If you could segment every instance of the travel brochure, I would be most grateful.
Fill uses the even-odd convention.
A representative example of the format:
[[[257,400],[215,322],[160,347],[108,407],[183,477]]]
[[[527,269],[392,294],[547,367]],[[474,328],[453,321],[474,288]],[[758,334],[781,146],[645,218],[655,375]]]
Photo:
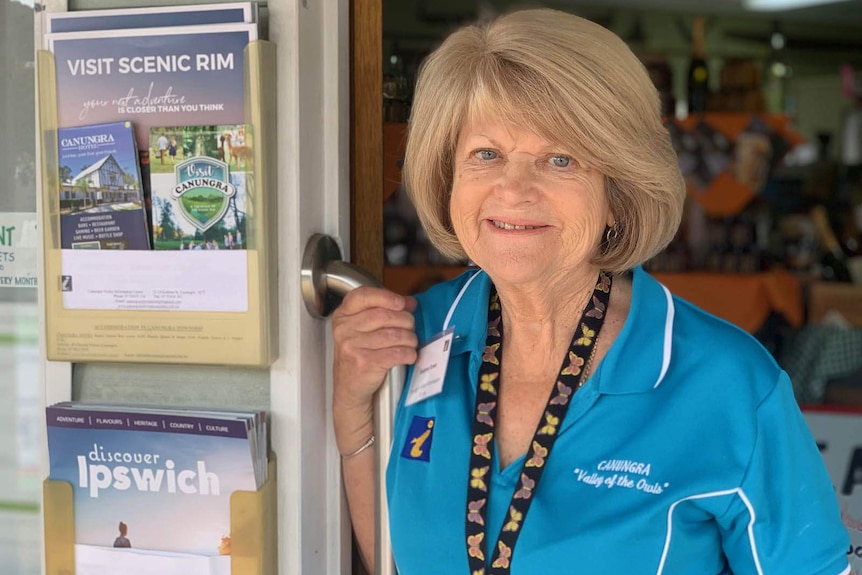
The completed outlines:
[[[147,151],[150,127],[164,125],[214,125],[243,123],[245,116],[244,93],[244,51],[249,42],[257,40],[257,24],[230,24],[89,31],[46,34],[46,43],[55,60],[58,120],[60,127],[64,128],[127,120],[134,125],[139,150]]]
[[[62,257],[61,286],[64,309],[117,309],[146,311],[166,309],[161,292],[197,294],[193,306],[189,301],[169,308],[178,310],[246,313],[249,308],[247,288],[236,289],[248,281],[248,205],[252,191],[252,127],[246,123],[245,62],[247,45],[259,38],[257,3],[246,2],[151,9],[100,10],[46,14],[45,48],[53,54],[56,78],[59,159],[57,183]],[[196,273],[173,277],[167,274],[154,290],[147,288],[154,262],[138,252],[154,250],[180,251],[223,250],[223,254],[196,258]],[[133,250],[118,260],[82,250]],[[230,297],[212,287],[230,277]],[[164,261],[160,267],[173,267],[174,259]],[[117,293],[136,295],[117,299]]]
[[[107,566],[129,561],[139,566],[163,563],[187,566],[187,573],[216,573],[231,555],[230,498],[233,491],[257,491],[266,480],[267,458],[265,415],[255,410],[217,410],[64,402],[46,408],[50,472],[50,480],[71,483],[75,516],[76,573],[95,573]],[[192,560],[195,555],[209,560]]]
[[[142,8],[90,10],[67,12],[49,12],[45,14],[47,33],[88,32],[100,30],[110,30],[165,27],[170,26],[208,25],[238,23],[252,23],[259,22],[257,4],[252,2],[240,2],[209,5],[162,6],[155,10],[151,8]]]
[[[58,133],[61,240],[63,248],[82,249],[149,249],[150,243],[134,131],[130,122],[116,122],[73,128],[61,128]]]
[[[155,127],[150,130],[151,183],[154,248],[158,250],[238,250],[246,248],[246,200],[252,163],[250,126],[240,125],[219,126]]]
[[[46,16],[45,46],[55,57],[58,121],[61,131],[77,127],[89,128],[108,123],[124,122],[132,127],[139,156],[136,166],[142,188],[143,204],[151,234],[152,222],[149,134],[152,125],[202,126],[243,124],[245,117],[244,70],[245,47],[258,38],[257,3],[246,2],[215,5],[182,6],[148,9],[106,10],[51,13]],[[95,240],[81,240],[64,228],[62,247],[95,248]],[[99,248],[149,249],[152,243],[148,242],[100,242]],[[86,192],[63,188],[61,210],[84,203],[73,200]],[[135,235],[128,225],[119,224],[121,229]],[[60,161],[61,182],[66,174]],[[67,217],[67,228],[76,224]]]
[[[54,361],[104,361],[265,366],[273,361],[278,337],[273,320],[275,264],[272,220],[274,192],[261,186],[273,176],[272,148],[259,146],[274,128],[260,122],[274,104],[274,45],[258,41],[263,31],[256,2],[230,2],[222,4],[43,13],[43,50],[39,55],[43,155],[47,168],[44,179],[46,277],[52,277],[46,296],[46,354]],[[116,149],[107,149],[111,137]]]

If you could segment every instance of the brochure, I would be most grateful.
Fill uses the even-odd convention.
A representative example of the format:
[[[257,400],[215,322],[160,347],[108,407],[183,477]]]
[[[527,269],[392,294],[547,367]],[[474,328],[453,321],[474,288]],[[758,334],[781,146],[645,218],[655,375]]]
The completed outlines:
[[[268,135],[270,126],[261,127],[261,118],[271,116],[274,104],[275,45],[258,41],[260,21],[256,2],[231,2],[193,7],[105,10],[43,15],[44,48],[39,55],[44,137],[43,156],[52,167],[44,183],[45,268],[54,281],[46,296],[46,344],[48,357],[57,360],[259,365],[270,364],[276,336],[271,319],[274,242],[269,242],[272,195],[261,189],[257,198],[250,175],[259,183],[272,178],[272,150],[253,149],[267,161],[255,167],[250,156],[243,158],[241,140],[251,141],[250,127],[231,141],[232,151],[222,146],[226,168],[221,202],[188,194],[185,216],[178,207],[172,215],[176,233],[160,236],[176,243],[149,250],[106,250],[109,246],[85,237],[75,239],[75,246],[61,242],[56,160],[52,160],[57,127],[64,129],[126,121],[134,127],[150,246],[154,227],[150,170],[158,176],[177,176],[171,163],[188,160],[183,143],[161,148],[158,136],[150,148],[150,132],[153,127],[239,127],[253,123],[256,133]],[[190,217],[205,229],[182,231]],[[198,251],[190,267],[188,251]],[[199,180],[209,175],[196,171]]]
[[[150,179],[152,198],[152,215],[155,250],[246,250],[246,225],[248,186],[253,180],[251,176],[252,158],[251,128],[245,125],[222,125],[216,126],[156,127],[150,129]]]
[[[117,121],[131,121],[135,126],[139,151],[148,150],[148,137],[152,126],[177,125],[212,125],[237,124],[245,121],[244,70],[244,51],[249,42],[257,39],[256,24],[224,24],[219,25],[151,28],[46,34],[46,42],[55,59],[58,115],[58,126],[69,127]]]
[[[211,556],[230,555],[230,495],[237,490],[255,491],[258,487],[250,442],[256,434],[247,421],[229,414],[218,418],[215,414],[165,410],[161,411],[137,410],[133,407],[113,410],[87,410],[85,406],[58,405],[46,408],[51,479],[70,483],[73,487],[76,544],[118,549],[129,549]]]
[[[78,544],[74,546],[75,560],[75,575],[145,575],[231,575],[231,564],[229,556],[205,556],[186,554],[145,551],[140,550],[92,546]]]
[[[134,132],[131,123],[127,121],[68,128],[58,130],[58,143],[61,237],[62,248],[83,249],[126,249],[149,250],[149,233]]]
[[[158,405],[142,404],[137,404],[132,408],[127,405],[96,402],[83,404],[71,401],[57,403],[52,406],[57,408],[81,410],[90,412],[97,411],[113,412],[133,410],[135,414],[146,413],[161,415],[189,415],[197,417],[224,419],[235,419],[243,422],[250,440],[251,455],[254,462],[257,489],[261,487],[267,478],[269,449],[266,422],[266,412],[262,410],[256,410],[221,408],[216,409],[185,406],[175,406],[168,409]]]
[[[236,23],[250,23],[258,21],[257,4],[252,2],[172,6],[161,6],[157,9],[145,8],[90,10],[45,13],[46,32],[53,33],[145,28]]]

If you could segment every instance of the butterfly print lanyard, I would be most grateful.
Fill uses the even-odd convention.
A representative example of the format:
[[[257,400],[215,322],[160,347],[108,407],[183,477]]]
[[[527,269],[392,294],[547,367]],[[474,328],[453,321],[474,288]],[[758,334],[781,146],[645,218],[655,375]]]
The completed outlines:
[[[494,446],[494,428],[502,353],[502,312],[498,294],[493,289],[489,305],[487,338],[479,374],[480,378],[472,429],[473,439],[467,492],[466,541],[471,575],[508,575],[517,540],[548,458],[556,440],[558,427],[565,417],[571,395],[581,384],[587,362],[591,356],[604,319],[610,296],[611,276],[601,272],[592,296],[578,324],[555,386],[548,401],[541,421],[534,435],[515,490],[495,546],[492,550],[490,569],[486,569],[486,525],[488,493],[490,483],[488,479]]]

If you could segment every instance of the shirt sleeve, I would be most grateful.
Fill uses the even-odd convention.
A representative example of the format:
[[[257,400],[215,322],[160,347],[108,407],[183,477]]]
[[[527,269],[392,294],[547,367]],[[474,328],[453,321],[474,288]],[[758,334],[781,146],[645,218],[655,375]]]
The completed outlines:
[[[738,575],[840,575],[849,573],[847,554],[849,536],[842,523],[835,492],[818,449],[794,397],[789,378],[782,370],[776,385],[757,407],[752,424],[756,426],[756,437],[751,458],[736,497],[725,512],[717,518],[722,537],[722,545],[732,573]]]

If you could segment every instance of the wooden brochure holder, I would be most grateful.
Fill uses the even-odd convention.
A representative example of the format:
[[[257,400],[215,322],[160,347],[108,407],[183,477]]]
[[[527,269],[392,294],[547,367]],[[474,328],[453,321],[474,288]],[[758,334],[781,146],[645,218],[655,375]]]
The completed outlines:
[[[77,250],[63,250],[60,234],[60,170],[58,155],[58,100],[55,59],[52,53],[44,50],[37,52],[39,87],[39,137],[41,152],[41,219],[45,259],[45,339],[48,360],[75,362],[117,362],[268,366],[277,358],[277,255],[275,170],[277,158],[276,107],[275,87],[276,71],[275,45],[266,41],[253,41],[244,49],[245,123],[251,129],[253,169],[246,205],[247,305],[238,311],[205,311],[145,309],[71,309],[64,306],[64,291],[71,292],[73,275],[64,275],[63,256]],[[96,262],[101,268],[88,284],[109,290],[135,288],[134,277],[159,280],[159,270],[177,270],[175,251],[129,251],[110,253],[112,257],[126,258],[124,270],[114,271],[104,263],[108,255],[104,251],[86,255],[86,262]],[[86,275],[94,272],[78,267],[75,273]],[[165,280],[163,287],[170,289],[171,283]],[[194,268],[187,275],[193,278]]]

